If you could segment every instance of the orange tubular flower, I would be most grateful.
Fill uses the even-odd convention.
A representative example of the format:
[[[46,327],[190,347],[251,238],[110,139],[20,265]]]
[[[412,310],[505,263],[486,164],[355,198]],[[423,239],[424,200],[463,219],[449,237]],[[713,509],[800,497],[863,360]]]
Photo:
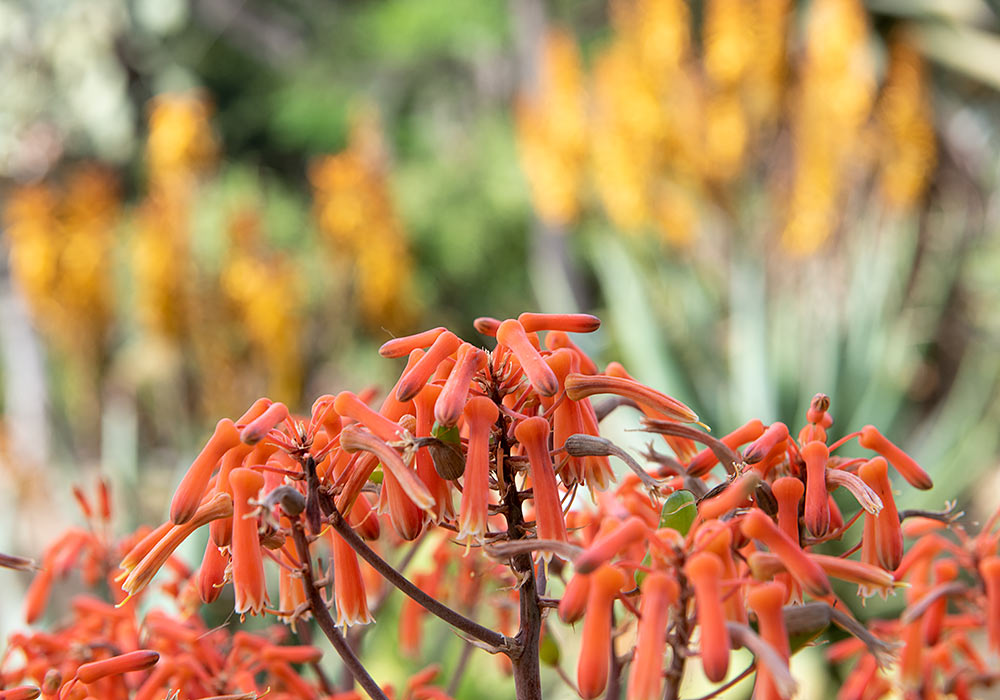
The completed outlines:
[[[416,396],[433,374],[439,364],[458,349],[462,342],[455,334],[450,331],[446,331],[437,337],[424,355],[402,376],[397,384],[395,394],[397,401],[406,402]]]
[[[858,561],[810,552],[806,555],[821,567],[827,576],[857,584],[861,587],[864,593],[880,592],[884,595],[892,592],[896,586],[896,581],[892,574],[877,566]],[[765,581],[772,579],[776,575],[787,571],[785,563],[775,554],[768,552],[754,552],[748,556],[751,573],[755,579]]]
[[[287,407],[282,402],[274,402],[262,414],[244,427],[240,433],[240,441],[247,445],[254,445],[266,437],[269,431],[287,418],[289,414]]]
[[[889,571],[893,571],[900,565],[903,554],[903,538],[897,509],[893,497],[886,459],[882,457],[876,457],[859,467],[858,474],[862,479],[880,498],[883,506],[878,515],[865,514],[866,525],[870,518],[874,523],[874,551],[880,565]]]
[[[565,386],[566,394],[570,399],[578,400],[597,394],[612,394],[625,397],[662,414],[672,420],[688,423],[698,422],[698,416],[689,408],[679,401],[635,381],[623,378],[604,375],[591,376],[573,373],[566,378]]]
[[[744,444],[755,440],[763,434],[765,429],[763,423],[757,419],[753,419],[734,431],[722,437],[721,441],[729,447],[735,450]],[[698,478],[709,472],[718,462],[718,458],[711,449],[706,448],[695,455],[687,465],[688,474]]]
[[[476,373],[485,366],[486,356],[484,352],[468,343],[463,343],[457,353],[456,363],[449,376],[434,406],[434,417],[437,423],[443,426],[453,426],[457,424],[468,399],[470,385]]]
[[[806,526],[810,533],[817,537],[822,537],[828,532],[830,524],[830,517],[828,493],[826,483],[826,473],[829,450],[823,442],[813,441],[806,444],[801,448],[800,453],[806,464],[806,481],[804,519]]]
[[[424,349],[431,346],[447,329],[443,327],[439,327],[408,336],[393,339],[383,344],[377,352],[384,358],[397,358],[406,356],[415,349]]]
[[[488,337],[495,337],[500,324],[500,320],[490,317],[479,317],[474,320],[473,325],[477,332]]]
[[[494,402],[484,397],[473,397],[466,405],[464,410],[465,422],[468,433],[468,446],[457,538],[458,542],[474,542],[481,543],[486,534],[489,496],[489,440],[491,431],[499,416],[499,412]]]
[[[109,658],[84,664],[77,669],[76,679],[83,684],[91,684],[105,677],[149,669],[158,662],[160,656],[158,652],[149,650],[138,650]]]
[[[254,505],[249,502],[257,497],[264,484],[264,477],[254,470],[247,468],[237,468],[231,473],[230,480],[234,493],[234,505],[232,543],[232,574],[235,596],[235,612],[243,617],[248,612],[253,615],[260,613],[267,600],[266,584]]]
[[[432,512],[436,523],[455,516],[451,485],[438,472],[428,448],[422,447],[417,450],[414,456],[415,467],[418,476],[431,494],[435,502]],[[434,415],[435,407],[443,390],[439,385],[426,384],[414,399],[415,419],[414,435],[421,437],[429,437],[432,433],[435,420]]]
[[[649,574],[642,583],[640,618],[634,656],[631,666],[626,700],[659,700],[662,696],[663,675],[662,671],[663,659],[666,643],[666,632],[671,608],[678,602],[680,590],[675,578],[663,572],[656,571]]]
[[[374,411],[351,392],[343,391],[338,394],[334,402],[334,409],[342,417],[352,418],[369,429],[374,434],[386,442],[394,442],[399,440],[404,431],[399,425],[388,418]]]
[[[218,597],[225,579],[225,572],[227,564],[227,558],[209,537],[198,575],[198,590],[202,601],[207,604],[214,602]]]
[[[613,566],[605,565],[593,573],[587,602],[581,646],[578,662],[578,686],[581,697],[587,699],[597,698],[603,692],[607,684],[610,659],[610,646],[613,604],[621,588],[625,583],[625,576]]]
[[[576,572],[567,584],[558,607],[558,615],[563,622],[571,624],[582,618],[586,609],[591,583],[591,575]]]
[[[779,528],[788,536],[791,541],[796,543],[800,541],[798,517],[799,507],[805,488],[801,480],[794,477],[782,477],[775,480],[771,485],[772,492],[778,505],[777,519]]]
[[[599,537],[573,562],[576,572],[585,574],[590,573],[609,561],[620,552],[631,544],[651,535],[652,531],[641,518],[633,516],[608,533]]]
[[[216,487],[218,491],[227,493],[232,497],[232,489],[228,479],[232,470],[243,465],[244,461],[251,455],[255,448],[244,444],[235,447],[226,452],[221,461]],[[231,544],[232,520],[227,518],[213,521],[210,525],[210,538],[217,547],[227,547]]]
[[[822,568],[782,531],[762,512],[756,509],[750,511],[744,516],[741,526],[742,532],[749,538],[759,540],[768,546],[770,550],[782,560],[790,574],[798,581],[805,591],[818,598],[831,594],[829,581]]]
[[[584,374],[589,375],[598,374],[598,368],[591,358],[586,355],[569,337],[564,331],[550,331],[547,335],[545,340],[547,349],[553,352],[560,349],[568,349],[574,353],[579,358],[580,366],[580,371]]]
[[[730,639],[722,606],[720,584],[723,573],[723,565],[719,557],[710,552],[701,552],[689,558],[683,570],[694,590],[697,609],[697,619],[701,632],[700,645],[703,670],[707,678],[714,682],[721,682],[727,674],[730,654]]]
[[[989,646],[996,652],[1000,652],[1000,556],[991,556],[983,559],[979,565],[979,571],[985,586],[987,601],[987,608],[986,612]]]
[[[752,442],[746,449],[743,456],[744,461],[748,464],[754,464],[760,462],[771,453],[771,451],[788,438],[789,434],[787,426],[781,422],[775,422],[766,429],[761,436]]]
[[[223,419],[218,422],[213,435],[189,468],[175,492],[171,503],[170,520],[177,525],[183,524],[192,518],[200,505],[215,466],[227,451],[240,443],[240,435],[231,419]]]
[[[376,455],[385,469],[398,483],[403,492],[421,510],[431,510],[436,503],[430,492],[414,471],[409,468],[395,450],[377,436],[354,427],[347,427],[341,433],[341,447],[348,452],[366,451]]]
[[[322,658],[322,650],[314,646],[309,645],[287,646],[280,646],[271,645],[264,647],[260,655],[264,662],[280,662],[292,664],[307,664],[318,663]]]
[[[525,450],[529,459],[531,473],[536,522],[537,537],[541,540],[554,540],[566,542],[567,537],[558,488],[548,445],[550,431],[548,422],[543,417],[532,417],[522,421],[515,427],[515,436]],[[550,558],[552,553],[543,553],[543,557]]]
[[[931,477],[913,459],[885,437],[873,425],[868,425],[861,429],[858,441],[862,447],[875,451],[885,458],[912,486],[922,490],[929,490],[933,485]]]
[[[499,344],[509,348],[517,360],[532,386],[543,396],[554,396],[559,390],[559,385],[555,375],[529,339],[523,326],[516,320],[509,319],[502,322],[497,330],[496,337]]]
[[[25,622],[30,625],[38,621],[44,612],[48,602],[54,579],[54,573],[51,566],[45,566],[33,579],[25,595]]]
[[[33,700],[41,695],[41,691],[38,687],[32,686],[22,686],[0,691],[0,700]]]
[[[130,570],[120,587],[130,596],[135,595],[146,586],[179,546],[197,529],[216,519],[230,517],[234,512],[233,501],[227,493],[217,493],[210,501],[202,505],[196,512],[193,518],[181,525],[175,525],[168,530],[162,538],[151,547],[149,551],[135,567]]]
[[[760,637],[778,652],[786,662],[790,656],[789,642],[782,609],[786,595],[785,586],[778,582],[757,585],[748,592],[747,602],[757,615]],[[774,683],[766,664],[757,664],[757,680],[754,696],[760,700],[770,700],[782,697]]]
[[[698,506],[698,514],[704,520],[710,520],[721,516],[733,510],[749,505],[748,499],[762,480],[753,470],[749,470],[729,484],[719,495],[701,501]]]
[[[923,634],[925,644],[929,647],[936,645],[940,640],[943,624],[947,611],[947,596],[939,596],[924,615]],[[945,584],[956,579],[959,573],[958,566],[953,559],[942,559],[934,562],[934,576],[936,585]]]
[[[600,319],[595,316],[587,314],[553,314],[526,312],[519,315],[517,320],[526,332],[551,331],[582,333],[588,333],[596,331],[601,325]]]
[[[686,462],[694,457],[698,451],[697,443],[691,439],[668,435],[662,435],[662,437],[672,450],[680,461]],[[636,381],[619,362],[612,362],[606,366],[605,375]],[[655,420],[672,420],[670,417],[639,403],[640,410],[648,417]]]
[[[366,591],[357,554],[343,538],[331,528],[330,533],[332,544],[332,556],[334,571],[334,593],[337,612],[337,624],[343,627],[368,624],[374,621],[368,607]]]

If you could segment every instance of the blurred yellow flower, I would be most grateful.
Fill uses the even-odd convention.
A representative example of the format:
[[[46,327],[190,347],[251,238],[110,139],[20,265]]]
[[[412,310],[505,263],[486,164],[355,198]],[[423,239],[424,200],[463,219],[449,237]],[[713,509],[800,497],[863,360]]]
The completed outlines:
[[[416,308],[411,286],[412,264],[403,226],[396,213],[388,187],[384,148],[378,116],[372,107],[359,110],[352,127],[347,148],[340,153],[320,158],[310,167],[309,178],[313,188],[314,214],[321,230],[328,239],[327,249],[334,259],[351,261],[357,304],[366,323],[372,327],[407,328],[414,320]]]

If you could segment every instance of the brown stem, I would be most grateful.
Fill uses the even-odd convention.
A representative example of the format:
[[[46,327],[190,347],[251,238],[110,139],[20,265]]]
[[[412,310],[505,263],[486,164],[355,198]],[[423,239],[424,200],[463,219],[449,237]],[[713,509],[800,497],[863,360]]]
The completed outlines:
[[[305,591],[310,604],[310,608],[319,626],[353,676],[372,700],[389,700],[351,649],[346,640],[337,627],[315,582],[308,542],[300,518],[292,522],[292,534],[300,560],[303,562],[302,574]]]
[[[515,695],[517,700],[542,700],[539,651],[542,620],[541,607],[532,558],[529,552],[512,555],[511,566],[518,581],[520,622],[519,630],[514,640],[514,647],[509,654],[512,664],[515,683]],[[515,471],[505,458],[511,453],[507,438],[506,418],[501,415],[497,459],[498,482],[504,491],[502,495],[503,510],[507,523],[508,536],[512,539],[523,539],[526,534],[522,508],[522,495],[515,483]],[[499,405],[501,398],[497,395],[493,397]]]
[[[691,592],[680,567],[677,567],[677,574],[681,592],[680,599],[677,609],[678,613],[671,640],[672,656],[671,663],[665,674],[666,679],[663,700],[678,700],[686,662],[689,639],[693,629],[692,621],[688,615],[688,610]]]

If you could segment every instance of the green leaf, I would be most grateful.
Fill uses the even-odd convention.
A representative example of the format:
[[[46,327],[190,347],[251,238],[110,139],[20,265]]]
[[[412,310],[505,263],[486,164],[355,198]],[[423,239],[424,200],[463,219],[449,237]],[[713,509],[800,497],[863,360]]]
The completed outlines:
[[[682,535],[687,535],[697,514],[697,509],[693,493],[686,490],[678,490],[668,496],[662,507],[659,528],[672,528]]]

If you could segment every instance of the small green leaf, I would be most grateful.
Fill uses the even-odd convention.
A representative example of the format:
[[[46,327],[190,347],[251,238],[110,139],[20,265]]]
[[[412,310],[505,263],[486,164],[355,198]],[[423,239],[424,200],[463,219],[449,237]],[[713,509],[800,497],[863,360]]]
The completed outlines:
[[[686,490],[678,490],[669,495],[665,501],[661,513],[659,528],[672,528],[682,535],[687,535],[697,514],[697,509],[693,493]]]
[[[371,473],[368,480],[373,483],[377,484],[381,484],[383,480],[383,474],[381,464]]]
[[[430,434],[445,443],[456,444],[460,444],[460,434],[457,426],[443,426],[436,422],[435,422]]]
[[[688,490],[678,490],[669,495],[666,499],[662,508],[659,527],[674,529],[682,535],[687,535],[697,514],[697,508],[694,495]],[[637,585],[641,585],[646,575],[645,570],[637,569],[635,573],[635,580]],[[647,553],[642,562],[642,567],[649,567],[652,562],[650,553]]]

